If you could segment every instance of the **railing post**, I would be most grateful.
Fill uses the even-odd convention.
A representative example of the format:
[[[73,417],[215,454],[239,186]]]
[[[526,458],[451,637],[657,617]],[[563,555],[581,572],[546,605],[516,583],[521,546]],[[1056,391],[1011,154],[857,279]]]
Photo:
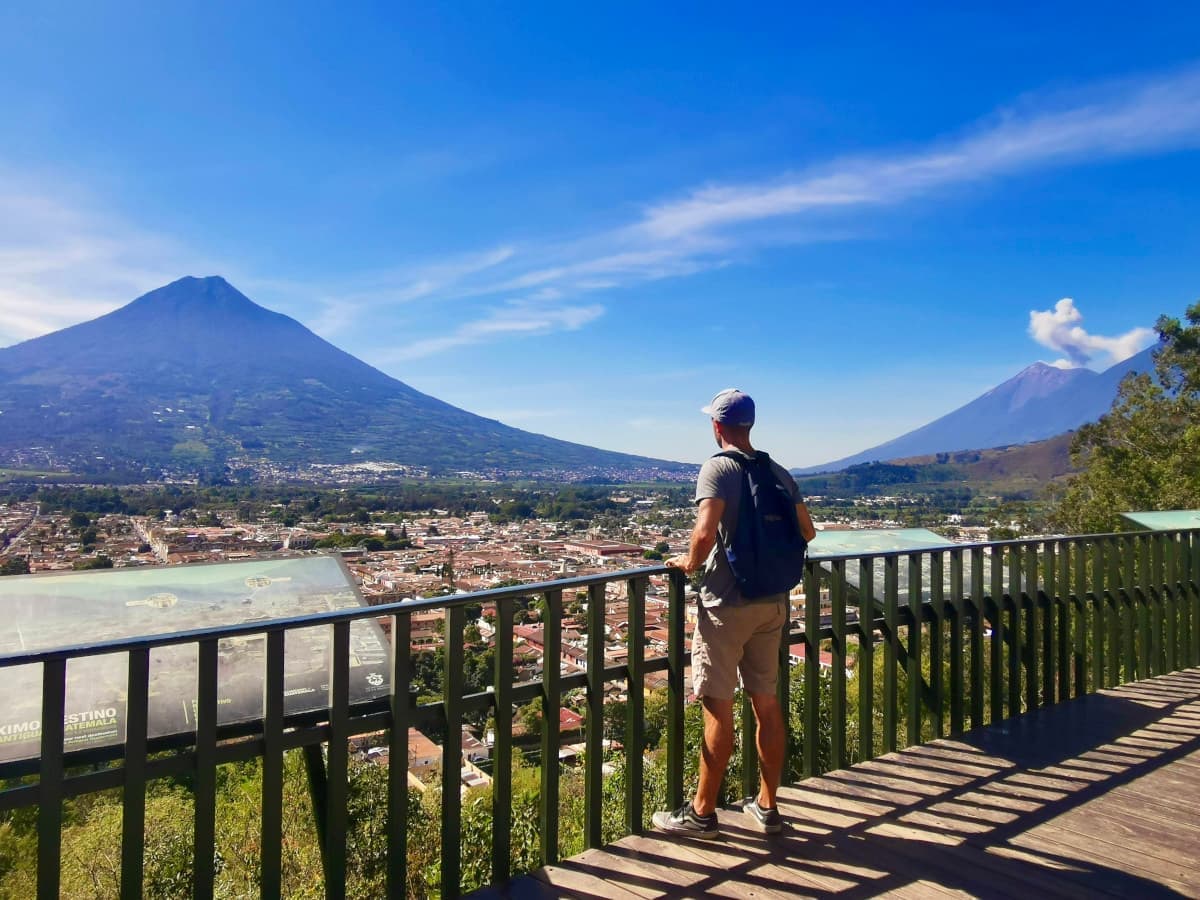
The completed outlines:
[[[1000,722],[1004,717],[1003,652],[1004,630],[1003,622],[1004,602],[1004,548],[992,545],[989,560],[989,570],[991,586],[990,596],[988,600],[988,616],[992,626],[992,631],[989,648],[990,652],[989,665],[989,723]]]
[[[1089,613],[1087,598],[1087,564],[1088,558],[1087,547],[1084,541],[1078,540],[1074,543],[1075,589],[1075,619],[1073,631],[1074,641],[1074,682],[1073,697],[1080,697],[1086,694],[1088,689],[1086,639]]]
[[[262,805],[261,813],[260,896],[266,898],[282,896],[283,745],[285,653],[286,631],[274,630],[265,635],[266,652],[263,691],[264,720],[263,724]]]
[[[823,771],[819,759],[820,727],[819,665],[820,639],[820,602],[819,565],[810,561],[806,566],[805,585],[805,670],[803,767],[804,777],[811,777]]]
[[[1057,673],[1058,677],[1057,698],[1059,702],[1067,700],[1070,696],[1070,650],[1069,641],[1072,612],[1070,597],[1070,543],[1064,541],[1056,544],[1057,561],[1056,589],[1050,601],[1056,606],[1057,644]]]
[[[394,614],[391,624],[392,649],[389,685],[390,695],[391,727],[389,736],[388,783],[388,892],[391,897],[406,896],[408,874],[407,861],[409,736],[409,711],[412,670],[411,657],[411,614]]]
[[[1104,595],[1105,587],[1104,549],[1102,539],[1097,539],[1091,542],[1093,551],[1092,561],[1093,607],[1092,632],[1093,644],[1093,689],[1097,690],[1107,687],[1105,662],[1106,618],[1105,599]]]
[[[1123,641],[1123,605],[1121,593],[1120,558],[1117,538],[1109,538],[1104,541],[1106,548],[1106,564],[1107,572],[1106,579],[1108,587],[1107,596],[1112,608],[1109,623],[1110,674],[1108,686],[1113,687],[1122,683]]]
[[[540,819],[541,857],[543,864],[550,865],[559,860],[559,784],[560,767],[558,754],[559,740],[561,626],[563,607],[561,590],[550,590],[544,594],[546,610],[543,632],[541,763]]]
[[[333,624],[329,702],[330,737],[327,750],[326,803],[326,869],[325,895],[328,900],[338,900],[346,895],[346,843],[348,824],[348,773],[350,621],[338,621]],[[458,749],[461,756],[461,732]]]
[[[1178,620],[1176,556],[1175,534],[1162,534],[1158,537],[1164,547],[1164,562],[1162,582],[1162,592],[1167,626],[1165,639],[1166,651],[1166,668],[1169,673],[1178,670]]]
[[[214,637],[200,641],[198,649],[198,694],[196,720],[194,811],[194,851],[193,896],[197,898],[213,897],[215,881],[216,743],[218,702],[218,641]]]
[[[910,554],[907,558],[907,575],[908,611],[910,618],[907,646],[906,672],[907,690],[907,746],[920,743],[923,718],[921,691],[923,676],[921,665],[923,624],[921,562],[920,554]]]
[[[604,675],[605,584],[589,585],[587,619],[588,627],[586,680],[587,712],[585,727],[584,820],[584,838],[586,848],[597,848],[603,845],[603,801]]]
[[[742,798],[758,794],[759,771],[756,742],[756,721],[750,696],[743,688],[740,692],[740,713],[738,718],[740,735],[741,752],[739,780],[740,786],[739,792]]]
[[[1037,543],[1031,543],[1024,546],[1024,587],[1018,609],[1023,610],[1024,621],[1023,658],[1025,673],[1025,708],[1032,711],[1038,708],[1040,687],[1038,626],[1039,614],[1039,577],[1040,569]]]
[[[864,557],[859,560],[859,648],[856,675],[859,685],[859,761],[874,758],[874,648],[873,644],[875,628],[874,622],[876,614],[874,599],[874,558]]]
[[[952,737],[960,737],[964,731],[965,668],[964,651],[965,607],[963,562],[962,549],[952,547],[949,551],[950,569],[950,585],[952,618],[950,626],[950,733]]]
[[[883,753],[894,752],[897,748],[897,663],[899,639],[898,632],[898,556],[890,555],[884,558],[884,618],[886,633],[884,649],[883,692]]]
[[[1135,551],[1133,539],[1128,537],[1116,539],[1120,552],[1123,617],[1124,627],[1122,637],[1124,659],[1123,666],[1125,682],[1131,682],[1138,679],[1139,661],[1136,651],[1136,639],[1138,628],[1138,608],[1136,600]]]
[[[1022,614],[1023,602],[1021,545],[1013,544],[1008,547],[1008,589],[1005,596],[1008,622],[1007,636],[1009,640],[1007,716],[1011,717],[1020,714],[1022,703],[1022,677],[1023,665]]]
[[[447,607],[444,634],[443,703],[445,722],[441,767],[441,882],[442,896],[446,898],[458,897],[461,891],[461,781],[462,735],[462,700],[464,680],[464,655],[463,640],[465,621],[465,611],[462,605]],[[552,722],[544,722],[543,726],[557,731],[557,718]]]
[[[946,676],[942,669],[946,652],[943,643],[946,638],[946,567],[943,562],[943,550],[931,550],[929,554],[929,603],[932,615],[929,625],[929,691],[935,701],[930,704],[929,719],[935,739],[946,737]]]
[[[1151,630],[1154,646],[1153,655],[1156,673],[1160,675],[1172,671],[1168,666],[1166,640],[1167,636],[1165,598],[1162,591],[1163,577],[1163,554],[1161,534],[1150,535],[1150,564],[1146,579],[1149,595],[1152,600],[1153,620]]]
[[[1177,602],[1180,620],[1179,641],[1180,668],[1186,668],[1194,665],[1191,652],[1192,604],[1191,581],[1192,575],[1188,532],[1175,535],[1176,550]]]
[[[831,620],[832,642],[831,701],[832,711],[831,734],[831,765],[835,770],[848,766],[846,740],[847,713],[846,708],[846,583],[845,560],[839,559],[831,563]]]
[[[944,711],[946,706],[946,690],[943,667],[944,663],[945,617],[944,551],[935,550],[929,552],[930,572],[930,596],[932,611],[932,619],[929,630],[930,687],[934,700],[930,710],[933,738],[945,737]]]
[[[65,734],[64,715],[67,661],[63,659],[53,659],[42,663],[42,702],[38,794],[37,893],[39,900],[59,900],[61,860],[64,738]]]
[[[1189,582],[1191,601],[1191,631],[1190,635],[1191,647],[1191,666],[1200,665],[1200,531],[1192,531],[1189,536],[1190,547],[1189,558],[1189,565],[1190,573]]]
[[[1149,541],[1147,535],[1138,535],[1133,538],[1133,551],[1136,557],[1136,576],[1134,594],[1137,603],[1138,619],[1137,653],[1138,659],[1138,674],[1141,679],[1151,677],[1158,672],[1154,658],[1156,643],[1153,639],[1152,622],[1152,603],[1148,577],[1149,571]]]
[[[985,690],[984,667],[985,663],[984,644],[985,599],[984,552],[980,546],[970,549],[971,577],[970,585],[971,599],[970,663],[971,667],[970,684],[970,706],[971,728],[979,728],[985,724],[984,712]]]
[[[668,741],[667,764],[667,784],[668,804],[671,809],[683,804],[684,729],[684,670],[685,580],[682,572],[672,568],[669,573],[668,624],[668,704],[667,719]]]
[[[1044,589],[1037,592],[1036,602],[1041,611],[1042,655],[1042,704],[1053,705],[1055,701],[1056,671],[1055,636],[1057,583],[1056,552],[1056,543],[1047,541],[1042,546],[1042,574]]]
[[[781,712],[784,735],[785,758],[780,777],[781,787],[792,783],[790,762],[787,758],[792,746],[793,724],[791,720],[791,697],[790,644],[792,633],[792,608],[790,594],[787,603],[787,613],[781,631],[779,650],[779,677],[777,681],[777,696]]]
[[[641,834],[643,829],[644,781],[643,763],[644,743],[644,715],[645,600],[647,583],[645,578],[634,578],[627,583],[627,692],[625,731],[624,735],[626,772],[626,830],[631,834]]]
[[[515,603],[510,597],[496,601],[495,610],[493,699],[494,707],[494,734],[492,760],[493,787],[492,792],[492,879],[494,884],[503,884],[511,875],[512,783],[512,736],[513,634]]]
[[[123,774],[124,780],[122,805],[121,897],[125,900],[134,900],[143,896],[146,766],[147,755],[149,652],[148,648],[143,647],[128,652],[127,669],[127,695]]]
[[[1191,610],[1189,640],[1190,652],[1189,665],[1193,666],[1200,665],[1200,532],[1193,531],[1188,534],[1185,550],[1188,556],[1188,572],[1189,602]]]

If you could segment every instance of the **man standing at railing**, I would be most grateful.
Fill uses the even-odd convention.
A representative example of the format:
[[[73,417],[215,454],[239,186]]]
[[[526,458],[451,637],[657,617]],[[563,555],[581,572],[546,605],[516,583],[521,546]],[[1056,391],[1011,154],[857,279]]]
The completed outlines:
[[[718,795],[732,752],[734,736],[733,700],[739,674],[745,691],[749,694],[756,719],[761,779],[759,795],[746,799],[742,809],[752,827],[767,833],[778,833],[782,827],[775,796],[781,778],[785,747],[783,716],[776,691],[783,629],[789,618],[788,590],[800,577],[779,588],[780,571],[795,572],[803,565],[803,544],[816,536],[812,521],[789,472],[750,445],[750,432],[755,420],[755,405],[750,396],[733,388],[718,393],[702,411],[711,417],[714,438],[721,452],[707,460],[701,468],[696,489],[698,513],[687,554],[670,558],[665,564],[688,573],[704,568],[692,654],[693,688],[703,705],[705,726],[696,795],[677,810],[655,812],[653,823],[663,831],[711,839],[720,834],[715,813]],[[768,572],[746,572],[744,539],[739,540],[736,532],[753,527],[759,535],[783,535],[754,560]],[[751,499],[751,487],[760,497],[769,492],[787,495],[783,503],[784,517],[770,514],[770,504]],[[755,582],[756,573],[772,585],[768,594],[748,596],[744,587]],[[783,519],[795,509],[795,520],[766,524],[749,517]]]

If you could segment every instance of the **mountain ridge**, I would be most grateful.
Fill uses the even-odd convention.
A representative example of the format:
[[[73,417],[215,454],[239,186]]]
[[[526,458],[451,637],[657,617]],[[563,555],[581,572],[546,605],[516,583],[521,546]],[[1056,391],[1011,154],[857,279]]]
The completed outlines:
[[[1042,362],[1034,363],[973,400],[920,427],[881,444],[824,464],[795,470],[799,475],[839,471],[859,464],[941,453],[1011,446],[1053,438],[1098,418],[1110,408],[1121,379],[1131,371],[1151,371],[1153,346],[1100,372],[1084,368],[1061,369]]]
[[[331,344],[292,318],[256,304],[219,276],[186,277],[154,290],[105,315],[0,350],[0,452],[7,456],[35,445],[77,467],[111,469],[121,461],[144,476],[160,469],[196,468],[219,473],[230,461],[265,460],[278,464],[343,463],[379,460],[439,473],[466,471],[536,476],[554,473],[603,477],[609,470],[648,475],[695,472],[695,466],[593,448],[512,428],[426,395]]]

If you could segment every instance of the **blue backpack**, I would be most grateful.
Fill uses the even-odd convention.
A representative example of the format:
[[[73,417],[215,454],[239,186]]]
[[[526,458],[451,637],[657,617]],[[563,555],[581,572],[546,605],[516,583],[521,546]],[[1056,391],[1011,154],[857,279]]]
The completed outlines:
[[[731,450],[716,454],[735,460],[742,470],[743,482],[737,524],[731,541],[723,544],[728,563],[745,601],[765,600],[789,591],[803,578],[807,542],[801,534],[792,493],[778,480],[767,453],[758,451],[753,460]]]

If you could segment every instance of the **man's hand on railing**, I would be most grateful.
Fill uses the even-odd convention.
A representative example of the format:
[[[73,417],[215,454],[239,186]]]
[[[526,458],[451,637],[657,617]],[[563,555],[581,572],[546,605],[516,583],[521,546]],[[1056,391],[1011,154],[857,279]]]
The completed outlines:
[[[667,558],[664,563],[667,567],[681,569],[685,574],[689,574],[694,570],[689,565],[689,559],[687,554],[683,554]]]

